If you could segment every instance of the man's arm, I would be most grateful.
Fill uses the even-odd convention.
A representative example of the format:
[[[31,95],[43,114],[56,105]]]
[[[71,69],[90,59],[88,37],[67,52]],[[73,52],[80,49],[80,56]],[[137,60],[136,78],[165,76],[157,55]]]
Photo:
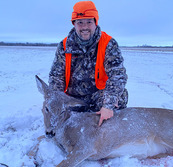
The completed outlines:
[[[125,86],[127,82],[127,77],[126,70],[123,64],[124,62],[124,60],[121,54],[121,52],[117,43],[114,39],[111,39],[106,49],[104,65],[107,76],[108,74],[108,79],[106,83],[106,88],[103,90],[104,94],[104,98],[103,107],[113,110],[118,104],[118,100],[124,92]]]
[[[58,45],[54,61],[51,68],[49,75],[49,86],[54,90],[58,90],[56,89],[63,91],[64,91],[65,83],[65,55],[63,46],[63,42],[60,42]]]
[[[123,64],[124,60],[121,54],[121,52],[117,43],[114,39],[111,39],[106,49],[104,65],[107,76],[108,74],[108,79],[106,83],[106,87],[103,91],[104,95],[103,94],[104,98],[103,105],[101,109],[97,114],[101,114],[99,123],[99,127],[102,124],[103,120],[106,120],[112,117],[113,115],[113,110],[115,107],[118,108],[118,100],[124,91],[127,80],[127,77],[126,70]]]

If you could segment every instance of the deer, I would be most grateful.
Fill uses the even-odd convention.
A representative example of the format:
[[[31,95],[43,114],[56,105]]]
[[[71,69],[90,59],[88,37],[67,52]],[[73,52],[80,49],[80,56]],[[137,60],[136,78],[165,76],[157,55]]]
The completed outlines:
[[[44,117],[45,132],[47,136],[51,136],[55,139],[56,143],[67,155],[65,159],[55,167],[75,167],[82,163],[85,160],[99,160],[124,156],[135,157],[139,159],[143,159],[161,154],[171,155],[173,151],[173,110],[169,109],[159,108],[131,107],[129,107],[115,111],[114,116],[108,120],[104,121],[102,125],[98,127],[99,117],[95,112],[80,112],[69,110],[70,105],[71,106],[81,107],[86,105],[83,101],[69,96],[62,91],[56,90],[52,90],[43,80],[36,76],[37,86],[39,91],[44,97],[42,112]]]

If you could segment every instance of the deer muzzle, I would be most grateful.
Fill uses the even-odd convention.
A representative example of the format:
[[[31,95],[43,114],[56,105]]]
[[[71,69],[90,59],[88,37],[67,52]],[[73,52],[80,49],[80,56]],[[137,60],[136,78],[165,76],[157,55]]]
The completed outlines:
[[[49,132],[47,130],[46,135],[49,139],[50,138],[54,137],[55,135],[54,131],[53,130]]]

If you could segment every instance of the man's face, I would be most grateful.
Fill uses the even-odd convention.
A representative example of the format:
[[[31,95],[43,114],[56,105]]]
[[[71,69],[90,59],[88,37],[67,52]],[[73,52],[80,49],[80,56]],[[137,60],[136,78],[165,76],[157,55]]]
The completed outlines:
[[[74,26],[79,37],[84,40],[88,40],[93,36],[95,32],[96,26],[94,19],[77,19],[79,20],[75,20],[74,25]]]

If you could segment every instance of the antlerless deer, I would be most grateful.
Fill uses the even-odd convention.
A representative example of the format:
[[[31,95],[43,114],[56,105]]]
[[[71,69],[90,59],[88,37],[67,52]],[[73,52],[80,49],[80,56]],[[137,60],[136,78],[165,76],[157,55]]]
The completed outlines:
[[[117,111],[112,118],[104,122],[100,127],[98,126],[99,116],[94,113],[84,112],[68,112],[68,106],[83,106],[82,102],[74,98],[68,96],[63,92],[50,90],[47,84],[37,76],[36,77],[37,85],[39,90],[44,96],[43,110],[45,129],[46,133],[54,135],[56,141],[63,149],[67,154],[67,158],[57,165],[57,167],[74,167],[76,166],[86,159],[91,160],[98,160],[104,158],[112,158],[127,155],[131,157],[144,158],[164,153],[170,154],[173,150],[173,110],[157,108],[127,108]]]

